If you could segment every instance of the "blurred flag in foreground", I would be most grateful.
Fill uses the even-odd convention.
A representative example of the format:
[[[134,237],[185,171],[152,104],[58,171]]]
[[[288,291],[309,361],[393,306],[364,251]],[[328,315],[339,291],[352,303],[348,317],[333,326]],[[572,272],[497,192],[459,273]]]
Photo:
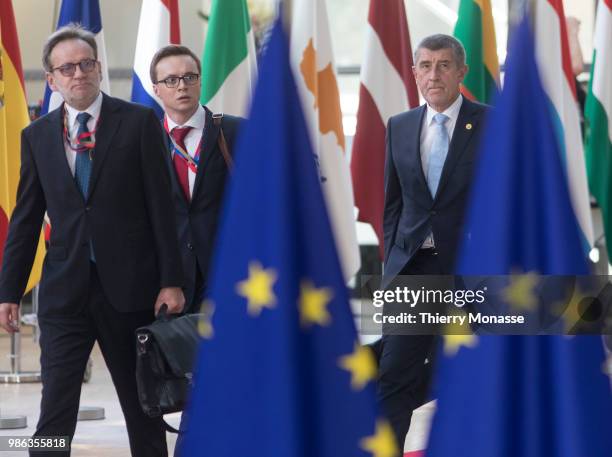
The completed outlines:
[[[446,335],[437,375],[438,404],[429,439],[426,457],[515,457],[603,457],[609,455],[612,443],[609,425],[612,421],[612,399],[609,380],[603,371],[604,355],[600,336],[522,336]],[[466,234],[458,269],[464,275],[499,275],[517,272],[539,275],[571,275],[588,274],[588,269],[581,237],[571,202],[550,107],[547,103],[535,62],[533,37],[528,20],[524,18],[516,31],[508,55],[504,90],[497,99],[484,134],[465,229]]]
[[[313,457],[330,456],[392,457],[396,455],[391,428],[376,411],[374,381],[377,369],[370,350],[359,345],[307,130],[289,60],[287,40],[281,24],[277,20],[263,59],[249,120],[238,141],[235,167],[227,194],[212,274],[209,306],[215,307],[212,322],[203,322],[206,337],[201,344],[187,432],[182,454],[190,457],[219,456]]]

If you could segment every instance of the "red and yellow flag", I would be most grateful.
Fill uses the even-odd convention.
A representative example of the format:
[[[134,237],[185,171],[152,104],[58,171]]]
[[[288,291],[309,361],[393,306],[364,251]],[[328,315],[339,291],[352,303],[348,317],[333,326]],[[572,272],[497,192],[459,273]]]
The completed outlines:
[[[11,0],[0,0],[0,264],[1,264],[8,228],[8,222],[16,202],[16,195],[19,178],[20,158],[20,141],[22,129],[28,125],[29,119],[20,55],[18,39]],[[29,291],[40,279],[44,249],[44,242],[41,235],[36,259],[32,269],[27,288]]]

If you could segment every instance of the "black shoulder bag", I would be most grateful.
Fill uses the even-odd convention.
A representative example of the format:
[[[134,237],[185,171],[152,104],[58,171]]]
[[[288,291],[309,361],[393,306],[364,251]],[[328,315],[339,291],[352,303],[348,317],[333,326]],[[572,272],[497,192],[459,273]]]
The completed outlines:
[[[185,408],[192,384],[194,366],[200,339],[198,331],[198,324],[201,314],[190,314],[174,317],[166,313],[167,305],[162,305],[156,320],[152,324],[136,329],[137,347],[136,377],[139,399],[144,412],[150,417],[159,417],[165,414],[181,411]],[[168,430],[177,433],[176,429],[166,424]]]

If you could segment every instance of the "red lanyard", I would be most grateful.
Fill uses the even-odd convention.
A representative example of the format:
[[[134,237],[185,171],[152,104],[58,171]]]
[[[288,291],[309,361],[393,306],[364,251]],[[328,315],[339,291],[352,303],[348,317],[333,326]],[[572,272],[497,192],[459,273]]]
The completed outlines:
[[[173,154],[178,154],[179,157],[186,161],[188,167],[193,173],[197,173],[198,165],[199,165],[201,145],[202,141],[199,142],[193,158],[189,154],[186,150],[176,143],[170,132],[168,124],[167,118],[165,115],[163,124],[166,132],[167,132],[172,144]]]
[[[63,134],[66,142],[72,150],[78,153],[88,150],[90,151],[90,160],[92,151],[95,147],[95,134],[98,128],[100,122],[101,116],[98,117],[93,131],[81,133],[73,142],[70,138],[68,126],[68,111],[64,104],[63,109],[64,113]]]

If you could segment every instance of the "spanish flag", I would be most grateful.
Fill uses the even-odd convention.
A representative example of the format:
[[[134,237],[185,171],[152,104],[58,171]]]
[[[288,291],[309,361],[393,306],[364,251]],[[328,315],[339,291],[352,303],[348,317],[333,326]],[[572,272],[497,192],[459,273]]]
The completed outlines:
[[[491,0],[461,0],[458,13],[458,18],[454,31],[455,37],[462,42],[466,51],[466,62],[469,66],[469,70],[463,82],[462,94],[470,99],[483,103],[491,103],[494,94],[499,88],[499,64],[496,47],[496,38],[491,4]]]
[[[20,55],[18,39],[11,0],[0,0],[0,263],[1,265],[8,228],[8,222],[16,202],[16,195],[19,178],[20,158],[20,141],[22,129],[28,125],[29,119]],[[41,235],[36,259],[32,269],[27,288],[28,291],[37,284],[40,278],[44,251],[44,242]]]

